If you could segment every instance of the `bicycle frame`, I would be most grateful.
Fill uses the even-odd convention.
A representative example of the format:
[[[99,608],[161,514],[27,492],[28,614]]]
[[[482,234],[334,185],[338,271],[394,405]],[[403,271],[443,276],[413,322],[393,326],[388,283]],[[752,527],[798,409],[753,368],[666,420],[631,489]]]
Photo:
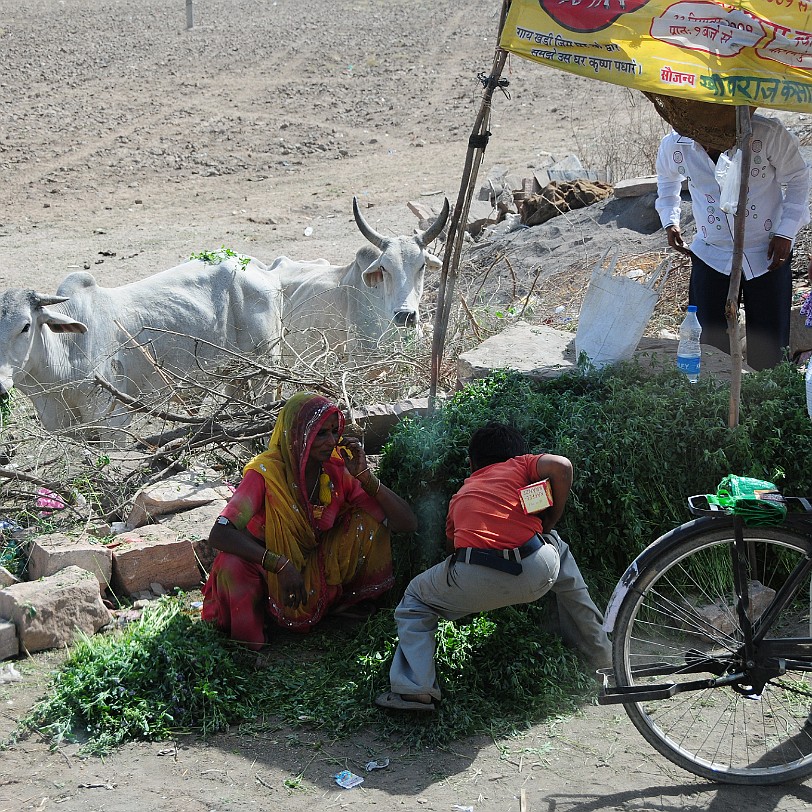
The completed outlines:
[[[612,669],[600,669],[603,678],[598,700],[601,705],[643,702],[671,697],[678,693],[728,686],[747,697],[758,697],[769,680],[785,673],[788,663],[795,671],[812,671],[812,637],[765,639],[775,620],[797,595],[801,584],[812,570],[812,556],[802,560],[789,575],[763,614],[752,624],[748,613],[750,602],[748,587],[749,552],[742,519],[711,505],[700,495],[688,499],[690,513],[700,517],[666,534],[647,547],[629,566],[615,588],[607,607],[604,625],[606,632],[612,633],[621,606],[629,593],[634,591],[641,574],[665,551],[693,535],[701,535],[721,521],[731,524],[734,542],[731,549],[737,615],[743,635],[741,648],[727,659],[710,659],[698,656],[695,663],[687,662],[678,666],[664,663],[650,663],[631,671],[635,676],[654,677],[672,674],[713,673],[714,677],[685,682],[666,682],[636,686],[609,686]],[[812,503],[804,498],[786,497],[788,512],[782,527],[798,534],[812,538]]]

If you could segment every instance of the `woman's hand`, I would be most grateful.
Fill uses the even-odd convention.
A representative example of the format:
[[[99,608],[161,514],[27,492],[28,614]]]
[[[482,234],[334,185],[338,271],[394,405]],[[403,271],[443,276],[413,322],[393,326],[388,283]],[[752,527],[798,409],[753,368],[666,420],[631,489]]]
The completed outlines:
[[[307,596],[304,579],[301,574],[289,559],[285,559],[286,563],[276,574],[279,582],[279,596],[284,605],[289,607],[294,608],[307,603]]]
[[[344,462],[348,472],[354,477],[368,468],[368,464],[363,447],[359,438],[350,436],[343,438],[341,443],[338,447],[339,452]]]

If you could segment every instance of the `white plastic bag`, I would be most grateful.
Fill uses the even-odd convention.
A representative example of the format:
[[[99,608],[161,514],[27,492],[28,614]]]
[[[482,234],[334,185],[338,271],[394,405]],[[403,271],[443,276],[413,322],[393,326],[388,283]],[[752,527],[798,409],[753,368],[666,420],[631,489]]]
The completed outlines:
[[[647,283],[642,283],[623,276],[613,276],[619,249],[615,249],[609,264],[605,266],[608,251],[594,268],[590,282],[582,303],[575,340],[577,358],[584,352],[593,365],[598,368],[631,358],[643,334],[669,272],[671,260],[666,258],[651,275]]]
[[[735,215],[737,210],[741,177],[741,166],[742,154],[741,150],[737,149],[731,159],[725,152],[721,153],[717,161],[715,171],[715,177],[720,187],[720,208],[726,213]]]

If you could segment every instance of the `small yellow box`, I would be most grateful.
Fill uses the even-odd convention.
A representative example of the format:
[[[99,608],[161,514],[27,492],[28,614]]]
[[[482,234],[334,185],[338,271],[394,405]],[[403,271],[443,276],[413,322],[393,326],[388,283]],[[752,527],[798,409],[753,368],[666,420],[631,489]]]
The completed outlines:
[[[528,514],[540,512],[553,505],[552,492],[549,479],[545,479],[519,489],[519,494],[524,512]]]

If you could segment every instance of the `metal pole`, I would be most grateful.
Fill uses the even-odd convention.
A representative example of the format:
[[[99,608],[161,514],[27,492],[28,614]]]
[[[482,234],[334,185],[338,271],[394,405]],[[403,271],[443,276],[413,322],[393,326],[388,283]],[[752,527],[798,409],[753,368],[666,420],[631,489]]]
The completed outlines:
[[[194,11],[193,0],[186,0],[186,8],[187,30],[192,29],[194,25]]]

